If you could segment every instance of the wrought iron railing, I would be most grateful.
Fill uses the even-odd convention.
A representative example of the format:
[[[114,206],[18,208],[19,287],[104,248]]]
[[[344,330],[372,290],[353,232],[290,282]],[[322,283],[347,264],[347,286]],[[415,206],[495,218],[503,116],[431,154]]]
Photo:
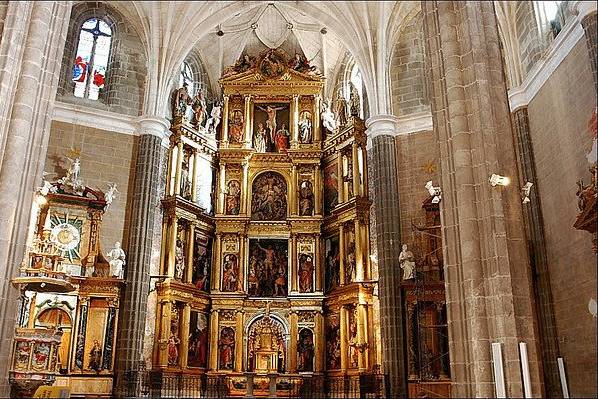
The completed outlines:
[[[237,389],[233,394],[230,388],[230,377],[224,376],[193,375],[167,372],[138,370],[118,373],[115,389],[115,396],[126,398],[200,398],[212,399],[227,398],[234,396],[244,397]],[[283,398],[346,399],[389,398],[390,394],[386,376],[382,374],[364,374],[348,376],[280,376],[276,377],[276,396]],[[253,395],[258,393],[256,388]]]

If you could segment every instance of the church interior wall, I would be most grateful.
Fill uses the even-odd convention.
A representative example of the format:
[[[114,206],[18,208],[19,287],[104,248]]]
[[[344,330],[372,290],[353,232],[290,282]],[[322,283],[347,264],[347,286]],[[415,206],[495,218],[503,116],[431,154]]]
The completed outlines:
[[[6,14],[8,10],[8,1],[0,1],[0,39],[2,36],[2,34],[4,26],[4,21],[6,17]]]
[[[409,21],[400,34],[399,40],[395,45],[391,60],[390,73],[392,102],[394,115],[399,117],[405,115],[430,110],[429,101],[426,92],[425,63],[425,54],[423,36],[422,15],[420,11]]]
[[[536,163],[537,187],[544,217],[546,244],[560,351],[566,365],[571,396],[594,396],[597,386],[586,383],[597,379],[596,324],[588,309],[588,301],[595,296],[597,289],[596,258],[592,250],[590,235],[586,232],[574,229],[573,224],[579,212],[576,194],[576,181],[582,176],[587,184],[590,178],[587,156],[591,149],[593,139],[588,131],[588,123],[596,106],[596,94],[585,40],[581,39],[528,105],[529,122]]]
[[[135,116],[141,114],[147,72],[146,67],[146,58],[143,45],[140,38],[131,25],[120,13],[104,2],[82,2],[73,6],[64,52],[57,96],[60,101],[77,104],[123,114]],[[74,84],[72,80],[73,60],[75,59],[79,37],[79,30],[84,22],[93,17],[99,17],[108,22],[112,31],[112,39],[107,69],[106,84],[100,93],[98,102],[91,100],[75,97],[73,93]]]
[[[429,130],[396,136],[398,180],[400,207],[401,233],[402,244],[407,244],[417,258],[424,256],[419,247],[421,237],[414,229],[412,224],[420,226],[425,225],[425,214],[421,204],[429,197],[425,187],[426,182],[432,180],[435,185],[439,181],[438,164],[438,148],[434,131]]]
[[[134,178],[135,168],[135,155],[137,151],[138,140],[136,136],[112,132],[63,122],[53,121],[51,128],[45,163],[45,171],[59,177],[64,175],[68,166],[65,162],[64,157],[71,149],[81,149],[82,177],[88,186],[106,190],[111,183],[116,183],[118,191],[117,196],[104,215],[101,234],[101,241],[102,249],[107,252],[113,247],[116,241],[122,242],[125,249],[128,235],[127,227],[130,223],[130,202],[133,197],[129,195]]]

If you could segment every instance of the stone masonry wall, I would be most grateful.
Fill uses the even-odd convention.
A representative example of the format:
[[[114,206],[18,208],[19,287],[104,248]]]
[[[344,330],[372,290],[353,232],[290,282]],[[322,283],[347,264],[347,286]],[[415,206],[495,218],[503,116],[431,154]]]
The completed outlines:
[[[109,183],[116,183],[118,191],[117,196],[104,214],[101,235],[101,244],[104,255],[111,249],[116,241],[123,243],[123,248],[127,248],[128,227],[130,223],[130,201],[133,196],[129,195],[134,178],[136,148],[138,144],[138,138],[134,136],[60,122],[54,121],[51,127],[45,170],[50,173],[56,173],[52,180],[64,176],[68,164],[64,157],[71,148],[81,149],[81,176],[86,186],[106,191]]]
[[[122,15],[105,3],[97,2],[82,2],[73,6],[63,59],[57,98],[61,101],[78,104],[124,114],[136,116],[140,114],[143,102],[146,73],[146,59],[141,41],[137,33]],[[73,95],[74,84],[71,79],[79,38],[79,30],[83,22],[93,17],[103,18],[108,23],[112,30],[112,39],[110,55],[106,75],[106,84],[97,101],[79,98]]]
[[[543,41],[539,34],[534,9],[533,2],[528,0],[518,2],[516,13],[516,26],[520,52],[520,57],[522,65],[522,70],[524,75],[528,73],[537,61],[541,58],[544,47]]]
[[[419,247],[421,235],[412,228],[412,223],[419,225],[425,224],[425,211],[421,208],[422,202],[428,198],[428,194],[424,186],[428,180],[432,180],[435,186],[439,186],[439,179],[438,170],[439,162],[438,145],[433,131],[422,131],[404,135],[400,135],[396,137],[399,188],[401,231],[401,244],[406,243],[417,258],[424,256]]]
[[[423,38],[422,18],[420,13],[419,13],[411,19],[400,34],[399,39],[395,46],[391,61],[390,77],[391,81],[393,114],[396,116],[401,116],[422,111],[429,110],[429,100],[426,93],[425,62],[424,56],[425,52]]]
[[[590,233],[576,230],[572,227],[578,213],[576,193],[576,181],[582,177],[587,184],[589,177],[587,155],[591,148],[591,137],[588,131],[588,121],[597,102],[586,42],[582,38],[530,103],[528,107],[530,130],[536,163],[537,183],[534,187],[540,195],[545,224],[545,237],[554,304],[557,333],[561,355],[565,361],[571,397],[594,397],[598,394],[597,379],[597,355],[596,322],[588,312],[588,300],[596,298],[597,282],[596,255],[592,253]]]
[[[0,1],[0,39],[1,39],[3,31],[4,25],[4,21],[6,17],[6,14],[8,10],[8,1]]]

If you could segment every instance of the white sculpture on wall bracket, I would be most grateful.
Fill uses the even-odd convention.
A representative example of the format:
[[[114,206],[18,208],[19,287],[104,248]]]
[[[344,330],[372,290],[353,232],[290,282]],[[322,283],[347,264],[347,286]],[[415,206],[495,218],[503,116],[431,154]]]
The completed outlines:
[[[110,183],[108,189],[105,194],[105,200],[107,205],[110,205],[113,201],[115,197],[118,192],[116,183]]]
[[[110,267],[110,275],[117,278],[122,279],[124,278],[124,267],[126,263],[126,256],[124,251],[121,247],[121,243],[117,241],[114,246],[114,248],[109,251],[107,255]]]
[[[415,278],[415,269],[416,265],[414,261],[414,257],[412,252],[408,250],[407,244],[402,244],[402,250],[399,255],[399,263],[402,270],[403,268],[403,280],[409,280]]]
[[[337,125],[335,116],[331,109],[330,101],[326,99],[323,103],[321,114],[322,123],[323,127],[327,130],[329,134],[333,134],[336,129]]]

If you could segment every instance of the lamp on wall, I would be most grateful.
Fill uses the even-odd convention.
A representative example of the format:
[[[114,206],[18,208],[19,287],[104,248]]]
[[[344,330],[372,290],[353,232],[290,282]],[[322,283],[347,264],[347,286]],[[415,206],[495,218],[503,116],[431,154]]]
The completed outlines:
[[[493,186],[493,187],[497,185],[506,186],[510,184],[510,178],[508,177],[503,176],[495,174],[492,174],[489,180],[491,185]]]
[[[433,197],[432,202],[432,203],[436,203],[435,204],[440,202],[442,197],[442,191],[440,187],[434,187],[432,181],[428,181],[425,186],[425,187],[430,195],[431,196]]]

